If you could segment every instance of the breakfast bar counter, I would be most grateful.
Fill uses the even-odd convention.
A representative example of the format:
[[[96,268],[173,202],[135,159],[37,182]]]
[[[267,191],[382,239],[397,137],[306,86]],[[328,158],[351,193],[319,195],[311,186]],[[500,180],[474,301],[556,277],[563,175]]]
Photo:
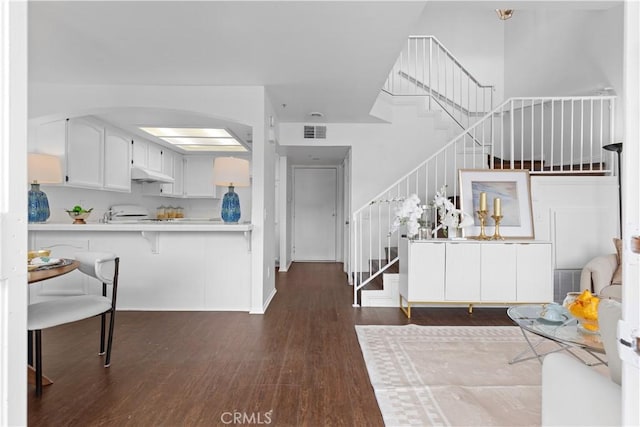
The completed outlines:
[[[226,224],[215,221],[201,221],[160,222],[151,221],[131,223],[94,223],[82,224],[60,223],[29,224],[29,249],[51,248],[53,257],[73,258],[75,253],[85,250],[114,252],[120,257],[120,282],[117,305],[119,310],[191,310],[214,311],[251,311],[251,224]],[[85,288],[82,275],[71,272],[59,286],[73,286],[77,289]],[[32,285],[32,292],[38,292],[36,285]],[[59,285],[47,283],[48,288]]]
[[[29,224],[28,231],[98,231],[102,232],[117,231],[200,231],[207,232],[211,231],[220,232],[250,232],[253,226],[249,223],[235,224],[226,224],[221,221],[193,220],[186,220],[184,221],[148,221],[126,222],[96,223],[79,224],[65,223],[45,223]]]

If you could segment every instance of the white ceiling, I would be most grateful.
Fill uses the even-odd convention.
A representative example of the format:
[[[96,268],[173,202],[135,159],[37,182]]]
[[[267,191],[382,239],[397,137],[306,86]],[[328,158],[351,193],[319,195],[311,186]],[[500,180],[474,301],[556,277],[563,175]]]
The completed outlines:
[[[33,1],[29,1],[29,82],[137,85],[257,85],[265,87],[281,122],[314,122],[308,114],[313,111],[323,112],[325,123],[375,121],[369,112],[402,46],[427,2],[423,1],[358,1]],[[516,0],[511,2],[479,1],[448,2],[459,7],[527,7],[558,4],[587,7],[612,3],[607,1],[537,2]],[[205,118],[168,117],[140,111],[149,125],[165,126],[191,122],[206,126]],[[314,150],[307,152],[301,149],[292,150],[290,154],[300,161],[320,156],[328,162],[336,156],[336,150]],[[111,111],[108,120],[123,128],[132,128],[134,115]],[[241,138],[250,141],[251,136],[240,128]]]
[[[357,122],[374,120],[368,113],[413,23],[420,15],[425,3],[421,1],[353,1],[349,2],[311,1],[131,1],[123,2],[69,1],[65,2],[31,1],[29,6],[29,79],[33,82],[140,85],[256,85],[265,86],[282,122],[305,122],[310,111],[322,111],[329,122]]]

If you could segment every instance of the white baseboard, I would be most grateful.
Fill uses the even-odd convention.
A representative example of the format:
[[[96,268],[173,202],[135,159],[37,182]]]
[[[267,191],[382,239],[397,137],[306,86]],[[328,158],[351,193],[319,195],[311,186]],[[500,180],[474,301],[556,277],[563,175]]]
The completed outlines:
[[[279,266],[278,268],[278,272],[287,272],[290,267],[292,263],[292,261],[288,261],[285,266]]]
[[[261,311],[250,311],[249,314],[264,314],[266,311],[272,300],[275,296],[277,292],[278,291],[274,288],[264,303]]]

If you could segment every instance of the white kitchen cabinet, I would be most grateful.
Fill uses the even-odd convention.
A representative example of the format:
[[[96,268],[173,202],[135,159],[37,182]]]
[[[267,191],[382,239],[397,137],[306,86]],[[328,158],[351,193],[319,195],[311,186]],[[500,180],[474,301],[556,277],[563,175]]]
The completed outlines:
[[[143,192],[148,195],[158,195],[170,197],[176,197],[180,198],[184,196],[183,191],[183,172],[184,168],[183,163],[183,156],[180,154],[165,148],[162,155],[162,167],[161,172],[166,175],[170,176],[174,179],[174,183],[143,183]]]
[[[135,137],[132,141],[132,165],[144,168],[148,168],[148,147],[149,143],[146,141]]]
[[[161,158],[162,163],[161,172],[166,175],[173,177],[175,181],[174,171],[175,167],[174,166],[175,157],[179,155],[170,150],[164,149]],[[174,183],[166,183],[160,185],[160,193],[166,196],[174,195]]]
[[[29,143],[29,151],[39,152],[56,155],[61,158],[64,171],[64,186],[130,192],[130,169],[131,157],[130,138],[123,132],[104,124],[99,121],[89,117],[60,120],[42,124],[30,126],[30,130],[33,135]]]
[[[184,196],[197,198],[200,197],[215,198],[215,187],[213,183],[213,166],[214,156],[185,156],[184,169]]]
[[[177,197],[182,197],[184,194],[184,159],[182,155],[174,153],[174,166],[173,164],[174,172],[174,181],[172,189],[172,194]]]
[[[67,119],[66,167],[65,180],[65,184],[71,186],[89,188],[103,188],[103,161],[104,139],[105,131],[103,126],[85,119]]]
[[[521,303],[547,303],[553,301],[552,242],[531,240],[485,241],[470,240],[454,241],[445,239],[413,240],[402,238],[399,249],[399,289],[402,310],[410,317],[411,305],[418,303],[429,304],[456,303],[473,305],[482,304],[506,305]]]
[[[157,172],[161,172],[163,168],[163,159],[162,161],[164,147],[143,139],[138,138],[134,138],[132,145],[132,165],[152,170]]]
[[[130,192],[131,188],[131,170],[130,166],[131,160],[131,138],[128,136],[119,132],[112,128],[107,127],[105,131],[104,156],[104,188],[110,190]]]
[[[163,169],[163,160],[164,148],[156,144],[152,143],[147,143],[147,167],[154,171],[161,172]]]

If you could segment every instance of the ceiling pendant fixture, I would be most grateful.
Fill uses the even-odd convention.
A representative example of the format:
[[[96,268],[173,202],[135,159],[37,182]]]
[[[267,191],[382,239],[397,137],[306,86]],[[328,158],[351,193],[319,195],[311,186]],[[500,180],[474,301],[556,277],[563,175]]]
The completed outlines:
[[[506,20],[512,17],[514,12],[514,10],[512,9],[496,9],[496,13],[497,13],[500,20]]]

